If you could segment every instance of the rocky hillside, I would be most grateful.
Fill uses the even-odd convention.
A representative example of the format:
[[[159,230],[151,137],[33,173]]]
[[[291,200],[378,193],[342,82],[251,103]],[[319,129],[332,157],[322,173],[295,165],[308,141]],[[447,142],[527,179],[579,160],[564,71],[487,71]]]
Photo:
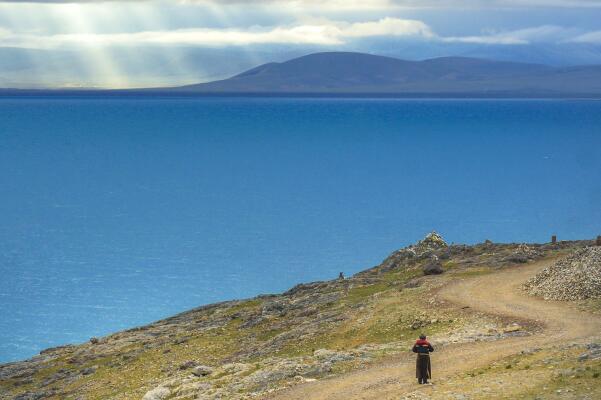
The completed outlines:
[[[406,352],[416,335],[422,331],[435,338],[438,344],[492,340],[525,333],[517,321],[476,314],[444,302],[436,294],[438,289],[453,279],[466,278],[542,258],[563,255],[591,244],[586,241],[539,245],[482,243],[477,245],[449,245],[438,235],[433,233],[414,245],[394,252],[379,265],[345,279],[299,284],[281,295],[268,295],[204,306],[149,325],[121,332],[102,338],[93,338],[87,343],[48,349],[30,360],[0,366],[0,399],[142,399],[149,400],[172,399],[235,399],[258,398],[282,388],[364,367],[392,354]]]
[[[532,295],[554,300],[583,300],[601,297],[601,247],[587,247],[577,251],[542,271],[530,280],[524,285],[525,289]]]

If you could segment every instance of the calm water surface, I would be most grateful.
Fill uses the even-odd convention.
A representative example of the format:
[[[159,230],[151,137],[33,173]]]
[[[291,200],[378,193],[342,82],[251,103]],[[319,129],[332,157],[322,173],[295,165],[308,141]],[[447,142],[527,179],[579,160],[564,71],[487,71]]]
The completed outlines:
[[[342,270],[348,275],[376,264],[395,249],[415,241],[434,228],[451,242],[510,241],[545,241],[554,233],[561,239],[589,238],[601,233],[601,101],[473,101],[278,99],[7,99],[0,101],[0,362],[26,358],[47,347],[79,341],[145,323],[206,303],[284,290],[298,282],[334,278]]]

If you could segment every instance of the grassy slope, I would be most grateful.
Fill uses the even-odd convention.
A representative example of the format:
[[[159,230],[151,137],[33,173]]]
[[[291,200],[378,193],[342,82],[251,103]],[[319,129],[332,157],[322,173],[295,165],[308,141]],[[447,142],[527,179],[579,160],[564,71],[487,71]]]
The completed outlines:
[[[261,371],[271,371],[274,361],[291,360],[302,366],[316,366],[315,349],[328,349],[353,353],[359,356],[334,364],[332,370],[298,374],[317,377],[344,372],[377,361],[381,357],[407,349],[417,333],[422,331],[441,337],[484,322],[498,326],[503,323],[480,315],[472,315],[449,304],[431,304],[425,313],[424,302],[435,297],[436,289],[450,280],[484,274],[509,264],[507,256],[515,253],[517,245],[483,245],[462,249],[444,260],[446,274],[434,277],[422,277],[421,267],[428,259],[413,260],[387,269],[380,267],[344,281],[333,281],[283,296],[271,296],[201,308],[149,326],[123,332],[101,339],[99,344],[87,344],[53,350],[13,374],[4,373],[0,383],[0,398],[7,399],[26,393],[41,393],[52,399],[140,399],[148,390],[165,383],[177,388],[171,396],[180,399],[195,399],[199,384],[211,385],[208,393],[226,393],[228,398],[242,398],[249,393],[260,393],[297,382],[299,377],[285,376],[264,381],[246,379]],[[527,385],[518,386],[512,398],[533,398],[533,393],[545,392],[553,395],[566,382],[556,379],[539,359],[543,354],[536,353],[518,360],[513,359],[481,371],[472,371],[464,377],[466,388],[472,387],[467,382],[476,375],[494,391],[496,381],[527,367],[536,379]],[[180,366],[188,360],[214,367],[216,372],[204,378],[196,378],[189,384],[190,371]],[[598,362],[587,362],[575,378],[589,386],[596,382],[600,366]],[[581,243],[562,247],[541,247],[538,257],[558,255]],[[571,350],[557,350],[557,355],[566,366],[572,365]],[[224,364],[241,363],[243,371],[233,374]],[[284,308],[269,313],[270,304],[285,301]],[[472,389],[476,393],[484,386],[480,383]],[[92,373],[82,374],[88,368]]]

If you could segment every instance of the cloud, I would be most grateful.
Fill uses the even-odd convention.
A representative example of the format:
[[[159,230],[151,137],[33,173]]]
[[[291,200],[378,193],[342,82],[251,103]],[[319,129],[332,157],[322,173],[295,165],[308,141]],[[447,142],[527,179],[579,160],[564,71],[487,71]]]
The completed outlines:
[[[376,21],[353,23],[330,21],[323,21],[318,23],[284,27],[274,27],[270,28],[254,27],[245,30],[239,29],[180,29],[164,31],[150,31],[111,34],[91,33],[43,35],[0,33],[0,45],[35,48],[55,48],[69,46],[152,45],[220,46],[238,46],[258,44],[294,44],[337,45],[344,44],[348,39],[381,36],[404,37],[419,37],[430,38],[435,36],[427,25],[421,21],[392,18],[384,18]]]
[[[0,5],[3,4],[54,4],[87,4],[110,3],[114,3],[121,2],[125,3],[134,2],[149,2],[152,0],[0,0]]]
[[[478,35],[454,36],[441,36],[434,32],[429,25],[419,20],[387,17],[372,21],[352,22],[336,21],[325,19],[305,19],[295,24],[276,26],[257,26],[233,28],[196,28],[113,33],[86,32],[49,34],[48,33],[12,32],[0,29],[0,46],[45,49],[91,47],[130,46],[179,46],[218,47],[256,45],[302,45],[337,46],[351,43],[357,39],[378,37],[388,39],[427,40],[436,42],[499,45],[523,45],[535,43],[551,43],[580,42],[599,43],[601,34],[597,32],[585,33],[581,30],[553,25],[546,25],[510,31],[486,31]]]
[[[580,43],[601,44],[601,31],[593,31],[595,32],[591,32],[581,35],[580,35],[569,40],[571,42]]]
[[[489,8],[527,8],[550,7],[601,7],[601,0],[456,0],[398,0],[390,0],[391,4],[402,7],[427,8],[480,8],[484,9]]]
[[[557,43],[572,42],[601,43],[601,31],[583,34],[580,30],[550,25],[501,32],[489,31],[479,35],[457,36],[439,36],[423,21],[387,17],[379,20],[353,23],[320,19],[308,23],[290,26],[237,28],[204,28],[145,31],[129,33],[73,33],[49,35],[36,35],[29,33],[16,33],[0,29],[0,46],[47,49],[88,46],[89,47],[163,45],[213,47],[256,45],[317,45],[325,46],[344,45],[356,39],[377,37],[395,39],[427,40],[448,43],[458,43],[500,45],[523,45],[535,43]]]
[[[601,8],[601,0],[179,0],[184,4],[196,4],[237,5],[262,5],[266,4],[275,5],[288,5],[299,9],[305,7],[321,9],[322,8],[343,10],[408,8],[415,9],[484,9],[507,8]]]
[[[190,4],[217,4],[221,5],[228,4],[250,5],[263,4],[293,4],[297,6],[335,6],[343,8],[391,8],[395,7],[404,8],[456,9],[461,8],[477,8],[481,9],[492,8],[522,8],[555,7],[601,7],[601,0],[182,0],[179,2]]]
[[[369,22],[361,22],[347,25],[345,28],[341,29],[341,35],[345,37],[359,37],[382,36],[417,36],[429,38],[435,36],[430,27],[421,21],[393,18],[384,18],[377,21]]]
[[[442,41],[452,43],[460,43],[483,44],[488,44],[511,45],[519,45],[530,44],[527,40],[515,38],[509,36],[497,35],[485,35],[483,36],[471,36],[453,37],[449,37],[441,38]]]
[[[497,32],[490,32],[485,35],[453,37],[447,37],[441,38],[442,41],[447,42],[485,44],[493,44],[518,45],[545,42],[559,42],[564,41],[571,36],[576,34],[574,29],[568,29],[563,27],[550,25],[535,27],[511,31]]]

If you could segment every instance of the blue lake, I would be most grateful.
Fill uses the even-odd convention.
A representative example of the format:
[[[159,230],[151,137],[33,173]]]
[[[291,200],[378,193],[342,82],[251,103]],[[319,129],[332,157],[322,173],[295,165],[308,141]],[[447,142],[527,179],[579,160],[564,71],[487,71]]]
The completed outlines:
[[[601,233],[601,102],[591,101],[295,99],[187,98],[2,98],[0,102],[0,362],[26,358],[47,347],[81,341],[156,320],[202,304],[284,290],[299,282],[336,278],[340,271],[350,274],[377,264],[394,250],[417,240],[433,229],[439,231],[449,242],[514,241],[544,242],[554,233],[561,239],[591,238]]]

